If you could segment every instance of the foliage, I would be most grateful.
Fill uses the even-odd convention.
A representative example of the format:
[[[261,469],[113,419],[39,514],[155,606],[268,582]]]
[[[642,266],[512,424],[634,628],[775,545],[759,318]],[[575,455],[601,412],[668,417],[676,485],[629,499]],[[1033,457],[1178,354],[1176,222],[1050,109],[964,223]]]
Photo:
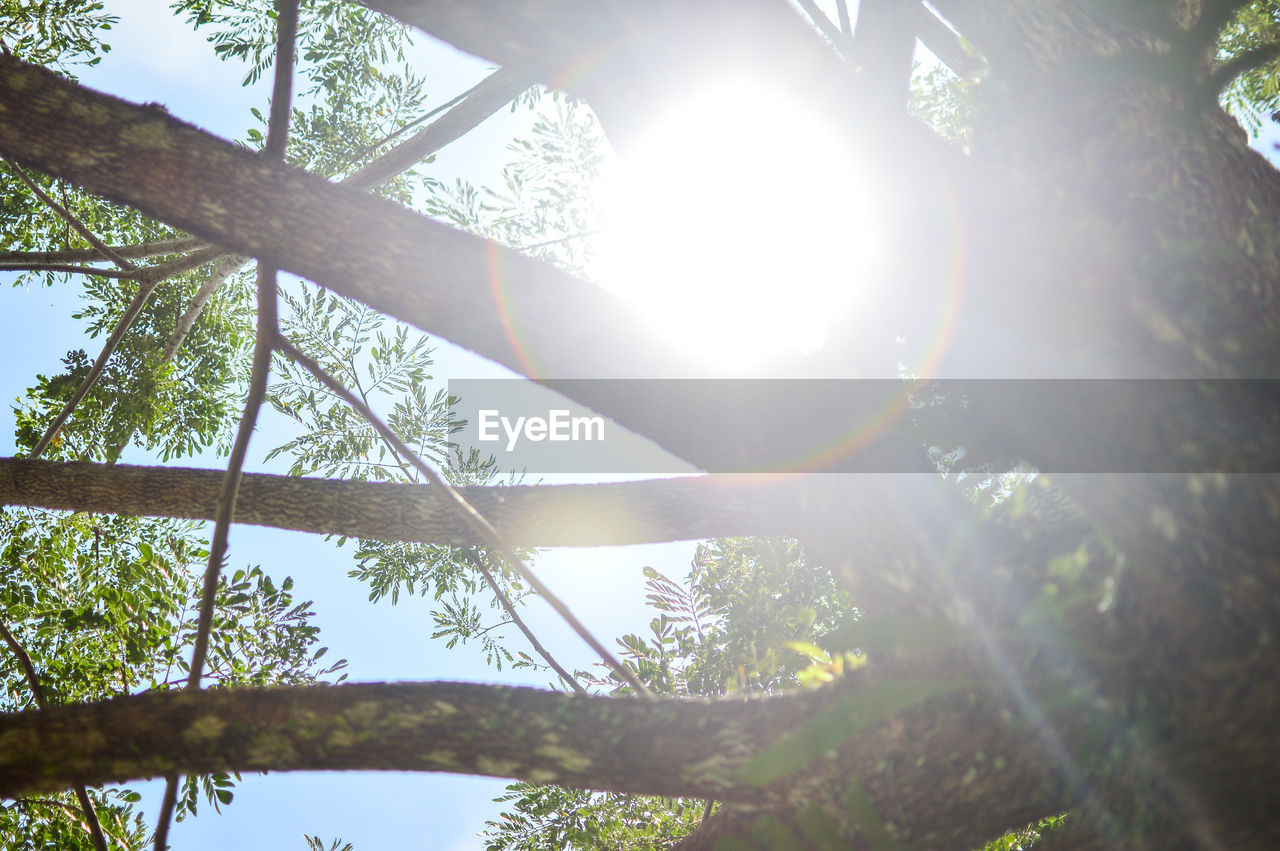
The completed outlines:
[[[608,159],[603,133],[593,114],[574,99],[556,93],[551,99],[555,110],[537,115],[526,139],[517,139],[507,147],[513,158],[502,171],[502,189],[481,188],[460,179],[452,186],[428,180],[429,195],[424,201],[424,211],[433,217],[590,277],[602,220],[597,191]]]
[[[200,575],[208,552],[190,523],[111,516],[54,513],[32,509],[0,510],[0,566],[0,616],[30,659],[47,702],[56,704],[93,701],[148,690],[176,688],[184,683],[196,625]],[[290,577],[278,585],[258,566],[223,576],[216,600],[216,626],[208,657],[206,681],[222,686],[317,682],[338,673],[347,663],[320,664],[327,648],[316,646],[318,636],[309,602],[295,600]],[[0,836],[6,830],[62,836],[78,803],[63,795],[58,805],[17,804],[0,812]],[[8,647],[0,657],[0,710],[11,712],[33,707],[35,696],[17,659]],[[127,789],[101,792],[100,819],[120,836],[137,834],[143,827],[130,805],[141,799]],[[195,813],[200,796],[216,806],[230,802],[232,780],[225,775],[186,778],[178,816]]]
[[[1280,114],[1280,52],[1275,52],[1269,59],[1233,80],[1221,96],[1222,103],[1255,137],[1265,127],[1263,117],[1269,115],[1274,122]],[[1223,62],[1242,55],[1249,51],[1272,45],[1280,45],[1280,4],[1273,0],[1255,0],[1238,12],[1232,21],[1220,34],[1218,42],[1218,61]]]
[[[646,599],[655,613],[647,637],[629,634],[616,639],[623,659],[655,693],[672,696],[718,696],[735,691],[776,692],[827,682],[844,671],[846,658],[856,667],[858,656],[845,653],[844,630],[856,620],[857,612],[830,572],[808,562],[795,540],[779,538],[727,538],[698,545],[686,583],[677,583],[651,567],[644,567]],[[487,849],[583,848],[638,849],[662,847],[692,830],[700,822],[704,807],[700,802],[627,795],[607,795],[520,782],[512,785],[499,801],[512,805],[486,831]],[[618,693],[626,689],[612,673],[602,676],[579,671],[579,678]]]
[[[491,822],[485,835],[487,851],[543,851],[547,849],[587,848],[614,851],[668,847],[691,832],[701,820],[703,808],[698,802],[629,795],[606,794],[524,783],[510,785],[498,802],[511,805],[512,811],[502,813],[500,822]]]
[[[29,62],[58,68],[65,72],[76,65],[95,66],[111,48],[102,39],[102,33],[108,31],[120,18],[103,12],[103,3],[81,0],[1,0],[0,5],[0,19],[5,21],[6,29],[0,36],[12,53]]]
[[[960,79],[944,65],[936,64],[928,68],[918,62],[913,70],[908,107],[913,114],[933,127],[941,136],[954,143],[964,146],[970,141],[972,115],[971,90],[979,81]]]

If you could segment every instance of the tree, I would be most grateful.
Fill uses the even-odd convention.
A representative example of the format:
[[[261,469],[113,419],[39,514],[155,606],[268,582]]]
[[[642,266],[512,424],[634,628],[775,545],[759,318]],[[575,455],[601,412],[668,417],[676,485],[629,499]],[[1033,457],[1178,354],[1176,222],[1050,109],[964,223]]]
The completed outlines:
[[[976,847],[1011,828],[1073,810],[1045,842],[1055,847],[1273,847],[1280,829],[1269,810],[1280,746],[1270,717],[1278,701],[1276,469],[1233,463],[1262,454],[1278,432],[1264,383],[1262,430],[1232,434],[1227,448],[1179,442],[1186,421],[1255,415],[1225,384],[1152,424],[1142,470],[1208,453],[1236,474],[1043,476],[991,510],[975,505],[950,481],[912,477],[804,477],[761,485],[717,477],[620,485],[453,489],[390,431],[374,430],[396,468],[430,486],[244,476],[236,503],[237,472],[272,352],[283,354],[330,393],[358,404],[302,346],[283,337],[273,310],[276,268],[460,344],[529,377],[685,375],[686,367],[617,301],[568,272],[318,177],[340,171],[321,144],[283,165],[289,74],[280,74],[261,153],[238,148],[153,109],[104,97],[20,58],[49,63],[90,54],[82,17],[66,16],[54,50],[32,41],[0,60],[0,154],[41,174],[8,219],[12,246],[39,252],[57,224],[85,226],[76,262],[105,256],[143,289],[161,274],[89,239],[108,214],[120,244],[166,239],[167,272],[206,268],[224,252],[258,259],[258,320],[251,397],[222,490],[218,473],[13,459],[0,463],[0,490],[11,505],[219,520],[201,597],[203,633],[217,608],[220,554],[232,504],[243,521],[460,549],[499,597],[513,577],[532,583],[517,547],[750,534],[795,536],[864,615],[841,639],[867,662],[827,687],[745,701],[636,700],[671,683],[666,638],[701,665],[687,632],[625,642],[631,666],[608,659],[620,696],[602,697],[443,683],[200,690],[201,653],[189,688],[11,713],[2,720],[4,795],[27,798],[77,785],[86,817],[88,786],[142,776],[313,768],[453,770],[580,789],[719,802],[685,847]],[[500,64],[519,84],[556,81],[588,101],[617,145],[665,98],[717,67],[743,62],[775,68],[778,85],[841,119],[849,148],[878,165],[876,202],[890,263],[877,309],[849,318],[837,343],[805,361],[770,364],[775,375],[863,374],[895,363],[894,335],[918,339],[947,321],[952,342],[938,376],[1271,379],[1277,375],[1280,178],[1217,104],[1220,91],[1266,109],[1274,92],[1274,2],[938,0],[906,25],[881,2],[861,3],[862,32],[817,19],[828,41],[783,3],[427,3],[374,0],[365,4]],[[641,405],[607,383],[577,385],[577,399],[709,471],[795,438],[784,419],[733,439],[709,439],[701,424],[711,402],[682,397],[678,410]],[[959,66],[972,49],[986,60],[964,149],[907,117],[900,56],[870,36],[917,32]],[[178,447],[222,438],[221,387],[209,384],[194,414],[158,363],[121,372],[157,385],[121,386],[113,398],[149,442]],[[307,139],[333,131],[376,78],[370,62],[332,61],[304,13],[298,43],[342,108],[294,119]],[[1007,429],[925,410],[913,445],[964,446],[994,464],[1010,461]],[[227,27],[220,48],[266,65],[265,19],[210,4],[190,7],[194,19]],[[86,356],[37,389],[31,437],[90,371]],[[62,458],[111,459],[124,435],[87,432],[52,447]],[[361,35],[343,50],[373,50],[385,21],[359,6],[325,7]],[[958,316],[938,304],[962,247],[967,291]],[[490,262],[505,269],[505,310],[523,320],[517,341],[491,300]],[[69,187],[58,218],[30,200],[52,178]],[[177,278],[167,304],[189,303],[200,280]],[[280,6],[279,57],[293,50],[289,6]],[[563,64],[586,54],[604,57],[593,69],[566,78]],[[411,500],[425,508],[421,525],[384,509]],[[1084,433],[1095,411],[1080,410],[1062,433]],[[412,423],[425,427],[433,406],[423,398]],[[185,233],[213,247],[173,249]],[[272,600],[265,579],[247,598]],[[235,360],[235,344],[204,357]],[[86,614],[68,602],[70,628]]]

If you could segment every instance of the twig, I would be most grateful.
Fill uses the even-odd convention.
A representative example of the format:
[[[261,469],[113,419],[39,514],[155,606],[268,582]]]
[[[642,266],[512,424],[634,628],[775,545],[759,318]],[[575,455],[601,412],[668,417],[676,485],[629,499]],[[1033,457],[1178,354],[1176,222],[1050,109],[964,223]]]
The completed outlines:
[[[500,604],[514,623],[522,632],[533,648],[566,683],[578,694],[587,695],[587,691],[575,677],[560,665],[554,657],[547,651],[517,612],[511,601],[477,553],[469,549],[463,549],[464,556],[480,573],[495,593]]]
[[[198,691],[206,660],[216,601],[218,581],[227,550],[229,534],[248,447],[266,395],[274,342],[278,337],[277,268],[259,263],[257,279],[258,308],[256,338],[247,399],[220,489],[215,526],[202,585],[201,599],[186,689]],[[285,151],[291,107],[293,60],[299,0],[276,0],[277,20],[276,67],[268,125],[268,137],[262,155],[281,162]],[[178,774],[166,775],[166,785],[155,837],[155,851],[165,851],[172,814],[176,806]]]
[[[83,274],[93,276],[126,279],[137,279],[140,270],[134,269],[126,270],[108,269],[89,266],[81,266],[57,263],[6,263],[0,262],[0,271],[11,272],[11,271],[52,272],[74,274]]]
[[[572,674],[562,667],[541,643],[516,610],[510,597],[497,581],[479,553],[469,547],[461,550],[465,559],[480,573],[494,593],[498,601],[513,623],[519,628],[534,649],[562,679],[578,693],[584,695],[589,693]],[[413,467],[409,457],[421,457],[420,452],[409,451],[407,456],[400,451],[401,447],[408,449],[407,445],[389,440],[388,435],[375,427],[375,431],[391,453],[396,462],[393,466],[412,478]],[[361,409],[371,411],[366,393],[361,388],[360,395]],[[352,363],[352,375],[357,374]]]
[[[34,701],[41,710],[47,707],[46,696],[29,655],[8,628],[4,622],[0,620],[0,636],[17,659],[32,692]],[[87,793],[85,786],[81,783],[75,783],[73,788],[82,810],[82,814],[97,851],[107,851],[107,842],[93,804]]]
[[[46,193],[19,167],[6,157],[2,157],[12,172],[47,206],[60,216],[100,253],[103,258],[110,260],[122,269],[134,269],[133,264],[104,243],[73,214]]]
[[[188,236],[122,246],[114,246],[113,250],[120,256],[132,260],[184,253],[206,247],[206,243],[198,238]],[[102,259],[96,249],[65,249],[57,251],[12,251],[0,252],[0,263],[91,263]]]
[[[597,640],[561,599],[537,577],[486,518],[482,515],[454,488],[405,444],[368,406],[286,339],[280,337],[275,345],[280,352],[306,370],[358,412],[432,484],[442,489],[449,498],[448,503],[461,520],[475,529],[487,545],[500,552],[509,565],[546,601],[617,675],[639,695],[652,698],[651,692]]]
[[[39,457],[101,375],[107,362],[119,345],[125,334],[160,282],[169,277],[196,268],[213,259],[221,253],[218,248],[208,248],[163,264],[138,270],[139,289],[120,317],[89,372],[39,440],[28,456],[33,459]]]

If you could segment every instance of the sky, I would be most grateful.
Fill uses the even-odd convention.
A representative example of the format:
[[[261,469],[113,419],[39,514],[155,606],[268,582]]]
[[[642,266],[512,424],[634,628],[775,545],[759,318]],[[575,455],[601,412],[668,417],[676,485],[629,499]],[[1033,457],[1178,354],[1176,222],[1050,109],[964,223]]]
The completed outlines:
[[[245,776],[237,786],[235,800],[217,816],[206,803],[197,818],[173,825],[171,846],[186,851],[234,847],[305,848],[304,834],[352,842],[356,849],[468,849],[484,847],[476,833],[501,810],[493,801],[509,781],[453,775],[384,773],[280,773]],[[230,539],[231,568],[260,563],[273,578],[294,577],[296,598],[313,600],[322,643],[331,648],[326,660],[347,658],[349,681],[460,680],[545,686],[549,677],[487,667],[474,644],[449,650],[431,639],[430,599],[401,597],[399,605],[367,602],[367,587],[346,575],[352,564],[350,550],[340,550],[320,536],[236,525]],[[176,116],[226,138],[240,138],[254,122],[248,108],[266,109],[270,83],[241,87],[242,66],[217,61],[210,46],[159,2],[106,2],[107,11],[122,18],[108,39],[113,49],[96,68],[78,71],[83,84],[138,102],[159,102]],[[687,573],[693,542],[662,545],[556,551],[537,558],[533,567],[602,641],[646,629],[641,566],[652,565],[675,578]],[[78,283],[52,288],[14,288],[0,275],[0,337],[8,354],[0,365],[0,455],[14,455],[12,404],[32,383],[35,373],[57,374],[66,351],[83,346],[93,357],[102,342],[86,338],[82,323],[70,317],[79,306]],[[481,184],[497,175],[505,159],[505,145],[520,128],[520,118],[503,111],[470,135],[441,152],[429,172],[448,182],[459,176]],[[484,78],[490,66],[416,32],[418,70],[427,72],[429,100],[440,104]],[[569,667],[591,667],[595,657],[542,602],[534,600],[526,608],[527,621],[547,647]],[[506,377],[505,370],[438,339],[434,374],[439,378]],[[289,438],[287,420],[269,412],[250,448],[247,470],[284,473],[284,463],[263,464],[265,452]],[[131,785],[145,793],[144,814],[153,825],[159,801],[159,782]],[[220,469],[219,459],[207,456],[171,463]],[[122,459],[127,463],[159,463],[133,447]],[[528,651],[516,630],[508,628],[507,644]]]

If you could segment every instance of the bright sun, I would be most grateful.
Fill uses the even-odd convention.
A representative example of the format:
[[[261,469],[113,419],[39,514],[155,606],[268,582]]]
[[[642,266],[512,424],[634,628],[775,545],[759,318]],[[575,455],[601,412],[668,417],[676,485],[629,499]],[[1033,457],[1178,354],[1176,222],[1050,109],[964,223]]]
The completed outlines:
[[[848,306],[859,267],[871,242],[855,168],[832,130],[779,95],[742,81],[721,86],[681,105],[658,122],[646,138],[625,154],[605,183],[607,226],[599,271],[603,285],[634,304],[664,335],[719,371],[738,372],[780,354],[810,351],[821,344],[827,321]]]

